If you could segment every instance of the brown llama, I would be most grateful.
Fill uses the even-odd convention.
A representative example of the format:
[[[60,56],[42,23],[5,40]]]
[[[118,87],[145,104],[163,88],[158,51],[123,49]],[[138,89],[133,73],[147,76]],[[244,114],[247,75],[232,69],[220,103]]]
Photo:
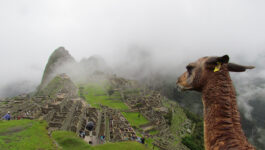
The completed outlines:
[[[182,75],[178,78],[177,85],[181,90],[193,90],[197,91],[202,92],[202,98],[204,113],[204,142],[206,150],[256,150],[247,140],[243,132],[240,121],[240,115],[237,106],[236,97],[236,93],[231,80],[229,73],[229,71],[234,72],[242,72],[248,69],[253,69],[253,66],[245,66],[229,63],[229,55],[225,55],[221,57],[204,57],[195,62],[191,63],[186,67],[187,71]]]

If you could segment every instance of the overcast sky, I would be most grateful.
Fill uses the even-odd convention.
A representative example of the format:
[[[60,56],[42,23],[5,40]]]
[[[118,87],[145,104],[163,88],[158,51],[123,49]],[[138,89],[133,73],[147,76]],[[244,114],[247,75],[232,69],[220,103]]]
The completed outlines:
[[[207,55],[218,55],[229,54],[231,58],[239,62],[246,62],[258,64],[257,56],[264,59],[265,45],[265,0],[160,0],[82,0],[0,0],[0,88],[10,82],[21,80],[30,80],[36,83],[40,82],[43,70],[50,54],[60,46],[64,46],[76,60],[96,54],[101,55],[109,61],[115,61],[125,51],[132,45],[143,47],[151,52],[154,56],[158,63],[173,64],[192,61],[200,57]]]

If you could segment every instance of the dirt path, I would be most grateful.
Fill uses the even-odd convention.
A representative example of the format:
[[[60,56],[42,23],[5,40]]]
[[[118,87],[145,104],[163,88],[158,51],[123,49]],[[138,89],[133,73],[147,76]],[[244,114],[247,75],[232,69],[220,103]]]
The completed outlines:
[[[101,141],[95,136],[85,136],[85,137],[84,141],[88,143],[90,142],[88,141],[92,141],[92,145],[94,145],[103,144],[99,142]]]
[[[153,126],[149,126],[145,127],[142,127],[143,131],[145,131],[145,132],[153,129],[155,127]]]

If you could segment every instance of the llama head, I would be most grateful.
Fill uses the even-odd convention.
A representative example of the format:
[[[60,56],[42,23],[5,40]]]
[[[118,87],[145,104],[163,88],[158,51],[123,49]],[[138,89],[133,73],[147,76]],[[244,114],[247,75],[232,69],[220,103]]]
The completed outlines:
[[[202,90],[204,86],[210,78],[212,78],[220,72],[228,71],[237,72],[243,72],[247,69],[252,69],[255,67],[251,66],[244,66],[232,63],[229,63],[229,55],[225,55],[221,57],[204,57],[199,59],[195,62],[189,63],[186,67],[187,70],[178,78],[177,83],[178,89],[183,90],[191,90],[202,91]]]

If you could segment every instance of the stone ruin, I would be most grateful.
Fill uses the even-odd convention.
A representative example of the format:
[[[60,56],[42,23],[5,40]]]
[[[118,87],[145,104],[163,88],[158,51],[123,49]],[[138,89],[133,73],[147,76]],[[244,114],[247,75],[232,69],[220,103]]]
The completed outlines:
[[[0,103],[5,104],[0,106],[0,114],[1,116],[5,115],[9,110],[11,112],[11,116],[14,120],[23,116],[23,118],[32,119],[38,117],[40,114],[40,105],[31,99],[29,95],[22,94],[24,95],[20,95],[14,98],[7,98],[5,99]]]
[[[102,105],[100,109],[91,107],[82,99],[77,97],[73,97],[67,93],[61,91],[57,93],[55,98],[48,96],[19,96],[13,99],[5,99],[0,102],[6,105],[0,105],[1,108],[0,115],[4,115],[7,111],[11,111],[11,117],[14,119],[21,118],[46,120],[48,124],[48,133],[58,130],[66,130],[74,132],[78,135],[81,131],[85,131],[86,135],[87,136],[91,135],[95,140],[87,142],[94,144],[101,144],[100,137],[104,135],[106,137],[106,141],[116,142],[119,141],[131,140],[132,138],[136,137],[136,133],[129,123],[118,110],[115,110]],[[86,129],[86,125],[89,121],[93,122],[95,126],[90,134],[88,130]]]
[[[107,115],[107,119],[109,126],[108,125],[109,131],[109,136],[110,141],[116,142],[114,141],[120,141],[131,140],[136,137],[136,134],[134,130],[127,120],[126,119],[119,111],[108,108],[106,108],[105,111]]]
[[[150,137],[154,139],[153,146],[157,147],[162,150],[172,150],[174,149],[187,150],[188,148],[180,142],[178,145],[174,144],[174,141],[180,139],[175,139],[175,133],[171,133],[170,128],[169,121],[167,117],[170,113],[174,113],[175,108],[172,104],[169,108],[164,106],[162,103],[166,101],[163,96],[161,96],[159,92],[147,89],[143,89],[137,84],[130,84],[132,83],[122,78],[118,78],[112,77],[111,82],[112,86],[119,92],[121,96],[123,101],[129,106],[130,110],[129,112],[138,112],[146,118],[150,123],[138,126],[142,129],[138,131],[143,133],[146,137]],[[177,133],[178,136],[184,135],[191,130],[188,131],[188,129],[192,129],[191,122],[188,120],[187,124],[190,126],[186,128],[185,126],[181,128],[180,133]],[[157,130],[159,132],[155,135],[151,135],[147,133],[153,130]]]
[[[0,103],[5,103],[5,105],[0,105],[0,115],[3,116],[8,110],[11,111],[11,116],[15,118],[19,116],[24,116],[21,118],[36,119],[42,119],[47,121],[48,125],[48,132],[50,133],[56,130],[66,130],[74,132],[78,135],[82,131],[86,132],[85,141],[94,145],[104,143],[100,139],[101,136],[105,136],[105,141],[115,142],[131,140],[135,140],[136,136],[136,132],[119,110],[112,109],[106,106],[100,106],[100,108],[95,108],[91,107],[82,99],[76,96],[73,93],[61,90],[57,93],[55,98],[48,96],[35,96],[31,97],[28,95],[19,96],[13,99],[2,99]],[[164,117],[169,111],[166,107],[163,107],[162,100],[162,96],[157,92],[148,91],[148,96],[142,92],[135,94],[129,94],[125,92],[124,88],[119,88],[118,85],[116,89],[121,93],[123,100],[130,108],[129,112],[140,112],[150,123],[140,126],[145,133],[151,130],[160,130],[158,135],[165,136],[167,133],[168,126]],[[156,140],[154,143],[155,146],[160,147],[160,149],[168,149],[167,141]],[[86,125],[89,121],[93,122],[95,126],[91,133],[86,129]],[[121,84],[129,87],[132,84],[122,79]]]
[[[125,99],[125,101],[132,111],[136,112],[140,111],[141,114],[151,122],[152,122],[151,124],[155,125],[158,127],[165,126],[166,124],[166,122],[163,116],[168,112],[168,110],[165,106],[164,108],[161,101],[161,95],[157,92],[149,92],[152,93],[148,96],[142,95],[136,95],[138,96],[132,95],[126,95],[127,99]]]
[[[134,130],[129,123],[118,110],[115,110],[110,108],[106,106],[101,106],[100,110],[95,108],[88,107],[86,113],[87,111],[87,121],[91,121],[95,124],[95,128],[92,130],[93,134],[92,134],[97,140],[93,141],[97,143],[91,143],[94,144],[102,144],[102,142],[104,142],[99,140],[101,136],[105,136],[105,140],[107,141],[114,142],[132,140],[135,136],[136,138],[136,134]],[[81,130],[86,132],[86,135],[89,135],[89,131],[87,131],[84,126]]]

